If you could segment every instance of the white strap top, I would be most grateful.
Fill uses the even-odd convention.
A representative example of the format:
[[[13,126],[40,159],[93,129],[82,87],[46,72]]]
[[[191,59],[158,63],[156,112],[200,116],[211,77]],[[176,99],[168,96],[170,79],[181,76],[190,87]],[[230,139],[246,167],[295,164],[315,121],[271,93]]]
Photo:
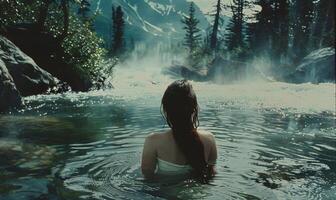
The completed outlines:
[[[161,159],[157,158],[157,169],[156,174],[161,175],[177,175],[188,174],[192,169],[192,167],[188,165],[180,165],[169,162]]]

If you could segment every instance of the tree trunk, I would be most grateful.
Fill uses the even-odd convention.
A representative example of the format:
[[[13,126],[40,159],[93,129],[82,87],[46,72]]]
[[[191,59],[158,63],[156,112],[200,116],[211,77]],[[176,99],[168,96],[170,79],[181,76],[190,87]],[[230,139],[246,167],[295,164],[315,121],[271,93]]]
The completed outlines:
[[[67,0],[61,0],[61,4],[63,15],[63,31],[59,37],[58,39],[62,41],[63,41],[68,34],[69,24],[69,1]]]
[[[51,3],[51,0],[45,0],[45,2],[40,6],[38,15],[37,20],[37,31],[42,32],[43,32],[45,27],[44,27],[46,19],[47,19],[48,14],[48,10]]]
[[[220,16],[221,6],[221,2],[222,1],[218,0],[216,8],[215,20],[214,21],[213,30],[211,35],[210,46],[212,50],[216,50],[217,49],[217,45],[218,39],[217,37],[219,25]]]

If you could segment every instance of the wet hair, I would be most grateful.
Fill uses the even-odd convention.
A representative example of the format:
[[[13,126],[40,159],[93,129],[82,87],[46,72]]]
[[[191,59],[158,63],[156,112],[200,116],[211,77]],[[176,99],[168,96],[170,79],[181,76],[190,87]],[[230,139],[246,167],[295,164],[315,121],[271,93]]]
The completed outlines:
[[[207,177],[207,171],[208,166],[206,160],[205,162],[204,148],[203,144],[197,132],[197,129],[199,125],[198,115],[199,107],[197,102],[197,98],[192,86],[188,81],[184,80],[178,80],[169,85],[164,94],[162,100],[162,107],[163,114],[169,126],[172,130],[173,136],[176,142],[178,147],[186,158],[188,164],[193,168],[196,175],[203,180]]]

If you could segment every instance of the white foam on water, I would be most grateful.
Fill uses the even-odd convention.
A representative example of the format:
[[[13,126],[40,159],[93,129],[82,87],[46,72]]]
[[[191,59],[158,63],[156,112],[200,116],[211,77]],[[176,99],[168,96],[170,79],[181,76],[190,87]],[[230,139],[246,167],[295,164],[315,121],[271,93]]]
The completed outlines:
[[[290,109],[299,112],[317,113],[326,112],[333,113],[336,117],[336,85],[333,83],[328,83],[314,84],[310,83],[300,84],[295,84],[280,82],[264,81],[251,78],[250,80],[239,83],[231,84],[217,84],[213,82],[199,82],[191,81],[192,84],[202,105],[208,102],[212,105],[233,105],[238,107],[276,109]],[[115,67],[112,80],[114,89],[108,90],[92,91],[88,93],[73,93],[50,95],[35,96],[26,98],[27,100],[50,99],[62,97],[77,100],[91,96],[100,97],[115,97],[130,100],[147,98],[148,103],[154,103],[150,100],[154,99],[156,104],[158,103],[168,85],[180,77],[171,77],[162,73],[165,68],[170,66],[173,60],[182,60],[180,58],[169,55],[165,57],[156,53],[142,56],[137,55],[127,61],[120,64]]]
[[[300,84],[295,84],[280,82],[271,82],[256,80],[250,80],[240,83],[223,85],[210,82],[197,82],[191,81],[198,96],[201,101],[216,101],[224,103],[240,104],[243,106],[247,106],[267,108],[286,109],[295,109],[301,112],[321,112],[326,111],[336,113],[336,109],[335,84],[331,83],[314,84],[310,83]],[[149,96],[161,97],[164,91],[169,84],[179,77],[170,77],[162,73],[163,68],[171,65],[168,61],[164,63],[157,56],[153,56],[138,60],[134,60],[120,65],[116,67],[114,77],[114,83],[115,89],[110,92],[127,98],[133,98]]]

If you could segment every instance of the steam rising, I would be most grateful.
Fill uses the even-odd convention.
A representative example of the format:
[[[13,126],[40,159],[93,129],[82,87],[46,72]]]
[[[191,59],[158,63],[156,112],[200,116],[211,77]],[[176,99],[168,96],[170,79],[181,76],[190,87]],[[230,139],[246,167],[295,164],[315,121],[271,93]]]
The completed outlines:
[[[218,105],[219,106],[239,105],[241,107],[249,107],[273,109],[289,109],[306,112],[318,112],[327,111],[336,114],[335,101],[335,85],[331,83],[317,84],[319,85],[309,83],[303,84],[292,84],[272,81],[272,78],[267,76],[270,72],[269,63],[267,60],[260,59],[252,62],[250,67],[256,68],[260,72],[262,76],[248,76],[248,78],[238,83],[222,85],[211,82],[192,82],[199,98],[208,101],[226,102]],[[167,86],[173,81],[182,77],[172,77],[162,74],[163,70],[177,60],[183,62],[182,57],[168,53],[160,54],[157,48],[154,48],[141,57],[133,54],[132,58],[118,65],[115,69],[114,85],[115,89],[110,92],[116,94],[130,98],[147,97],[155,97],[157,103]]]

